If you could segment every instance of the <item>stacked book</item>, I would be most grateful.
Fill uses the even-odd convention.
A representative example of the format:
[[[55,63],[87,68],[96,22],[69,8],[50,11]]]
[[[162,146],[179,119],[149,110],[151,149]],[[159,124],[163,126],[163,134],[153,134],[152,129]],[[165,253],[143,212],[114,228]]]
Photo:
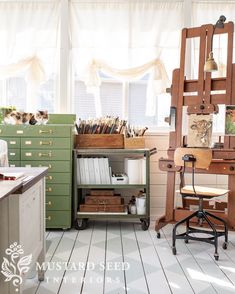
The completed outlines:
[[[126,213],[125,205],[124,204],[124,200],[121,196],[120,194],[114,194],[114,190],[91,190],[89,195],[86,195],[84,204],[80,204],[80,212],[101,213]]]
[[[109,165],[109,161],[107,157],[90,157],[92,158],[84,157],[79,157],[81,158],[77,158],[77,183],[81,185],[96,184],[111,184],[111,169]]]

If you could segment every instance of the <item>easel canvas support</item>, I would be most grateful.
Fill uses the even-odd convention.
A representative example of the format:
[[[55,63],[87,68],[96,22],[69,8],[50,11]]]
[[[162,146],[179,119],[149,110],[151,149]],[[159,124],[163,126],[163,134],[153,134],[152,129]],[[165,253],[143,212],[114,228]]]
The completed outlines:
[[[168,158],[160,158],[159,163],[160,170],[167,172],[167,184],[166,207],[165,215],[156,220],[155,229],[157,231],[167,223],[181,219],[191,213],[188,209],[175,209],[174,205],[175,199],[175,182],[176,172],[179,171],[179,167],[175,166],[173,160],[175,148],[183,146],[182,125],[182,118],[183,106],[187,106],[188,113],[204,114],[216,112],[218,104],[235,105],[235,64],[232,64],[234,23],[232,22],[224,23],[224,28],[215,28],[214,34],[227,34],[227,56],[226,77],[215,78],[211,78],[211,73],[205,73],[204,68],[205,60],[211,50],[211,43],[213,31],[213,25],[209,24],[194,28],[186,28],[182,30],[181,52],[180,61],[180,68],[173,71],[171,91],[171,106],[176,108],[176,131],[170,132],[169,141]],[[223,149],[213,149],[213,159],[209,169],[205,173],[216,174],[224,174],[229,176],[228,185],[229,192],[227,208],[228,213],[217,211],[218,215],[228,221],[230,228],[235,228],[235,136],[226,136],[224,139],[224,145]],[[185,58],[187,39],[200,37],[199,54],[198,79],[192,80],[185,79]],[[193,96],[188,94],[195,91]],[[217,94],[215,91],[221,91]]]

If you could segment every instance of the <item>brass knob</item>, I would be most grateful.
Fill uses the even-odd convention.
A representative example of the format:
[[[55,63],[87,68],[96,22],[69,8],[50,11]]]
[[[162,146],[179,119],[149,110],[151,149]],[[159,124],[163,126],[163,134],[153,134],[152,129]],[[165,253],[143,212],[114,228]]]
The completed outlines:
[[[51,157],[52,156],[51,152],[47,153],[38,153],[38,156],[41,157]]]
[[[51,201],[44,203],[49,206],[53,205],[52,204],[52,202]]]
[[[46,188],[46,192],[52,192],[52,188],[50,186],[47,190]]]
[[[39,144],[42,145],[52,145],[52,141],[40,141]]]
[[[48,220],[50,221],[51,220],[51,216],[49,216],[45,219]]]
[[[47,134],[52,134],[53,132],[51,129],[49,130],[39,130],[39,134],[44,134],[42,133]]]

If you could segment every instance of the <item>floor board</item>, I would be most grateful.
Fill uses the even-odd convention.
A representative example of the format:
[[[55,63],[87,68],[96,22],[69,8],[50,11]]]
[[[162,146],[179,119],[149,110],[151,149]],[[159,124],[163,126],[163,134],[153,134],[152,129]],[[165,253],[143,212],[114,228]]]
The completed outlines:
[[[177,253],[176,257],[172,253],[171,245],[172,239],[172,224],[165,226],[161,231],[161,239],[157,239],[155,230],[150,227],[148,231],[143,231],[140,225],[127,222],[90,221],[87,230],[53,231],[46,232],[46,261],[48,265],[45,275],[45,281],[39,283],[36,277],[27,280],[23,294],[100,294],[155,294],[157,289],[160,294],[180,293],[215,294],[213,293],[226,294],[235,293],[235,232],[229,232],[229,244],[227,250],[222,250],[223,238],[219,239],[219,261],[214,260],[214,246],[203,242],[190,241],[186,245],[182,239],[176,241]],[[180,227],[178,231],[182,231],[185,227]]]

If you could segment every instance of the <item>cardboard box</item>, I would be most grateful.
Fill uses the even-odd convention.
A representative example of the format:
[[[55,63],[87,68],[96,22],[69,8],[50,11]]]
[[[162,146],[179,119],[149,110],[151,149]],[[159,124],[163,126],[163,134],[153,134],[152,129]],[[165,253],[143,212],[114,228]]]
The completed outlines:
[[[134,138],[130,137],[132,138],[125,138],[124,141],[124,148],[127,149],[141,149],[145,148],[145,138],[143,137],[132,137]]]
[[[105,148],[116,149],[124,148],[124,138],[123,134],[78,134],[80,135],[76,135],[76,148]]]

